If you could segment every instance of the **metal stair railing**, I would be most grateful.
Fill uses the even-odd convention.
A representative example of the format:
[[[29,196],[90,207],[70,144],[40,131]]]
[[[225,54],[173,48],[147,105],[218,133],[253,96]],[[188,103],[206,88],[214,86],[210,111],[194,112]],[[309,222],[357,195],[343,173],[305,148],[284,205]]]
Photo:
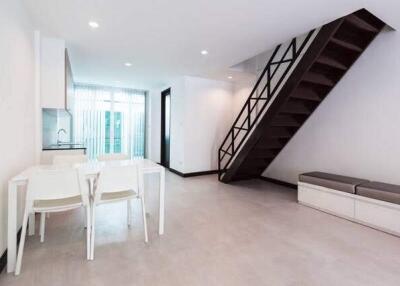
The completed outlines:
[[[250,133],[253,129],[258,121],[264,110],[274,96],[293,65],[299,57],[307,44],[316,30],[314,29],[309,32],[300,45],[298,38],[293,38],[285,50],[281,44],[276,47],[259,77],[250,95],[247,99],[220,147],[218,151],[218,178],[221,179],[228,169],[230,164],[235,157]],[[279,59],[279,53],[283,54]],[[273,85],[273,81],[277,82]]]

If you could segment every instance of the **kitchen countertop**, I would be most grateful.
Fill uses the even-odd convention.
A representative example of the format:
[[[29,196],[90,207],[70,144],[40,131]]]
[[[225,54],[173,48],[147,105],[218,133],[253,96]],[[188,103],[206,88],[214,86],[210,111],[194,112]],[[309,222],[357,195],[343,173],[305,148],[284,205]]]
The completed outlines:
[[[66,144],[65,143],[58,145],[56,144],[47,146],[43,146],[42,150],[45,151],[63,150],[86,150],[86,147],[82,144]]]

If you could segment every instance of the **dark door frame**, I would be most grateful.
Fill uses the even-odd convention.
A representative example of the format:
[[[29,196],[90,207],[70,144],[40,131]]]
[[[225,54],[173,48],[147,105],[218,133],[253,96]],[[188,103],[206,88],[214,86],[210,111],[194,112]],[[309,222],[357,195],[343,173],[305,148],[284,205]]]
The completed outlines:
[[[171,88],[169,88],[161,92],[161,137],[160,135],[161,142],[160,146],[161,146],[160,158],[160,162],[163,167],[169,168],[170,158],[170,151],[169,149],[167,153],[166,147],[167,148],[165,140],[166,129],[165,128],[166,118],[166,114],[165,110],[166,106],[165,102],[167,96],[170,96],[170,115],[171,113]],[[167,147],[170,147],[169,143]]]

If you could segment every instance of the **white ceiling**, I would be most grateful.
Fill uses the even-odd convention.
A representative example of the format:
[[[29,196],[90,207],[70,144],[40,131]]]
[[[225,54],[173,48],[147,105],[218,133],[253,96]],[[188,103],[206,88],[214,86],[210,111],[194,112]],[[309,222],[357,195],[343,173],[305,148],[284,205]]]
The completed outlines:
[[[229,70],[229,67],[271,48],[281,42],[360,8],[365,7],[389,24],[396,28],[400,26],[400,0],[282,0],[276,1],[262,0],[92,0],[24,0],[36,28],[46,35],[66,38],[75,81],[149,89],[165,84],[170,78],[181,75],[189,75],[228,80],[227,75],[233,75],[235,81],[241,76]],[[89,20],[97,21],[101,27],[95,30],[88,27]],[[199,55],[202,49],[209,50],[209,55],[205,56]],[[133,63],[130,68],[124,66],[125,61]]]

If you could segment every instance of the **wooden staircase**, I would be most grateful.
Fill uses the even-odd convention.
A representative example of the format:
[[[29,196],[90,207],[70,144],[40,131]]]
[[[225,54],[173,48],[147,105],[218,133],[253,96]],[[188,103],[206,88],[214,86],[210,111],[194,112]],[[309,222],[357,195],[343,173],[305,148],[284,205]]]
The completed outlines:
[[[273,100],[260,117],[256,123],[249,118],[239,126],[236,120],[231,130],[238,130],[230,132],[219,150],[220,168],[219,179],[224,182],[258,177],[263,172],[290,140],[318,106],[334,87],[378,34],[386,26],[383,22],[366,10],[362,9],[323,26],[313,40]],[[239,128],[243,128],[246,133],[240,137],[244,140],[239,145],[236,141]],[[252,92],[249,98],[249,102],[256,97]],[[250,102],[243,110],[250,110]]]

